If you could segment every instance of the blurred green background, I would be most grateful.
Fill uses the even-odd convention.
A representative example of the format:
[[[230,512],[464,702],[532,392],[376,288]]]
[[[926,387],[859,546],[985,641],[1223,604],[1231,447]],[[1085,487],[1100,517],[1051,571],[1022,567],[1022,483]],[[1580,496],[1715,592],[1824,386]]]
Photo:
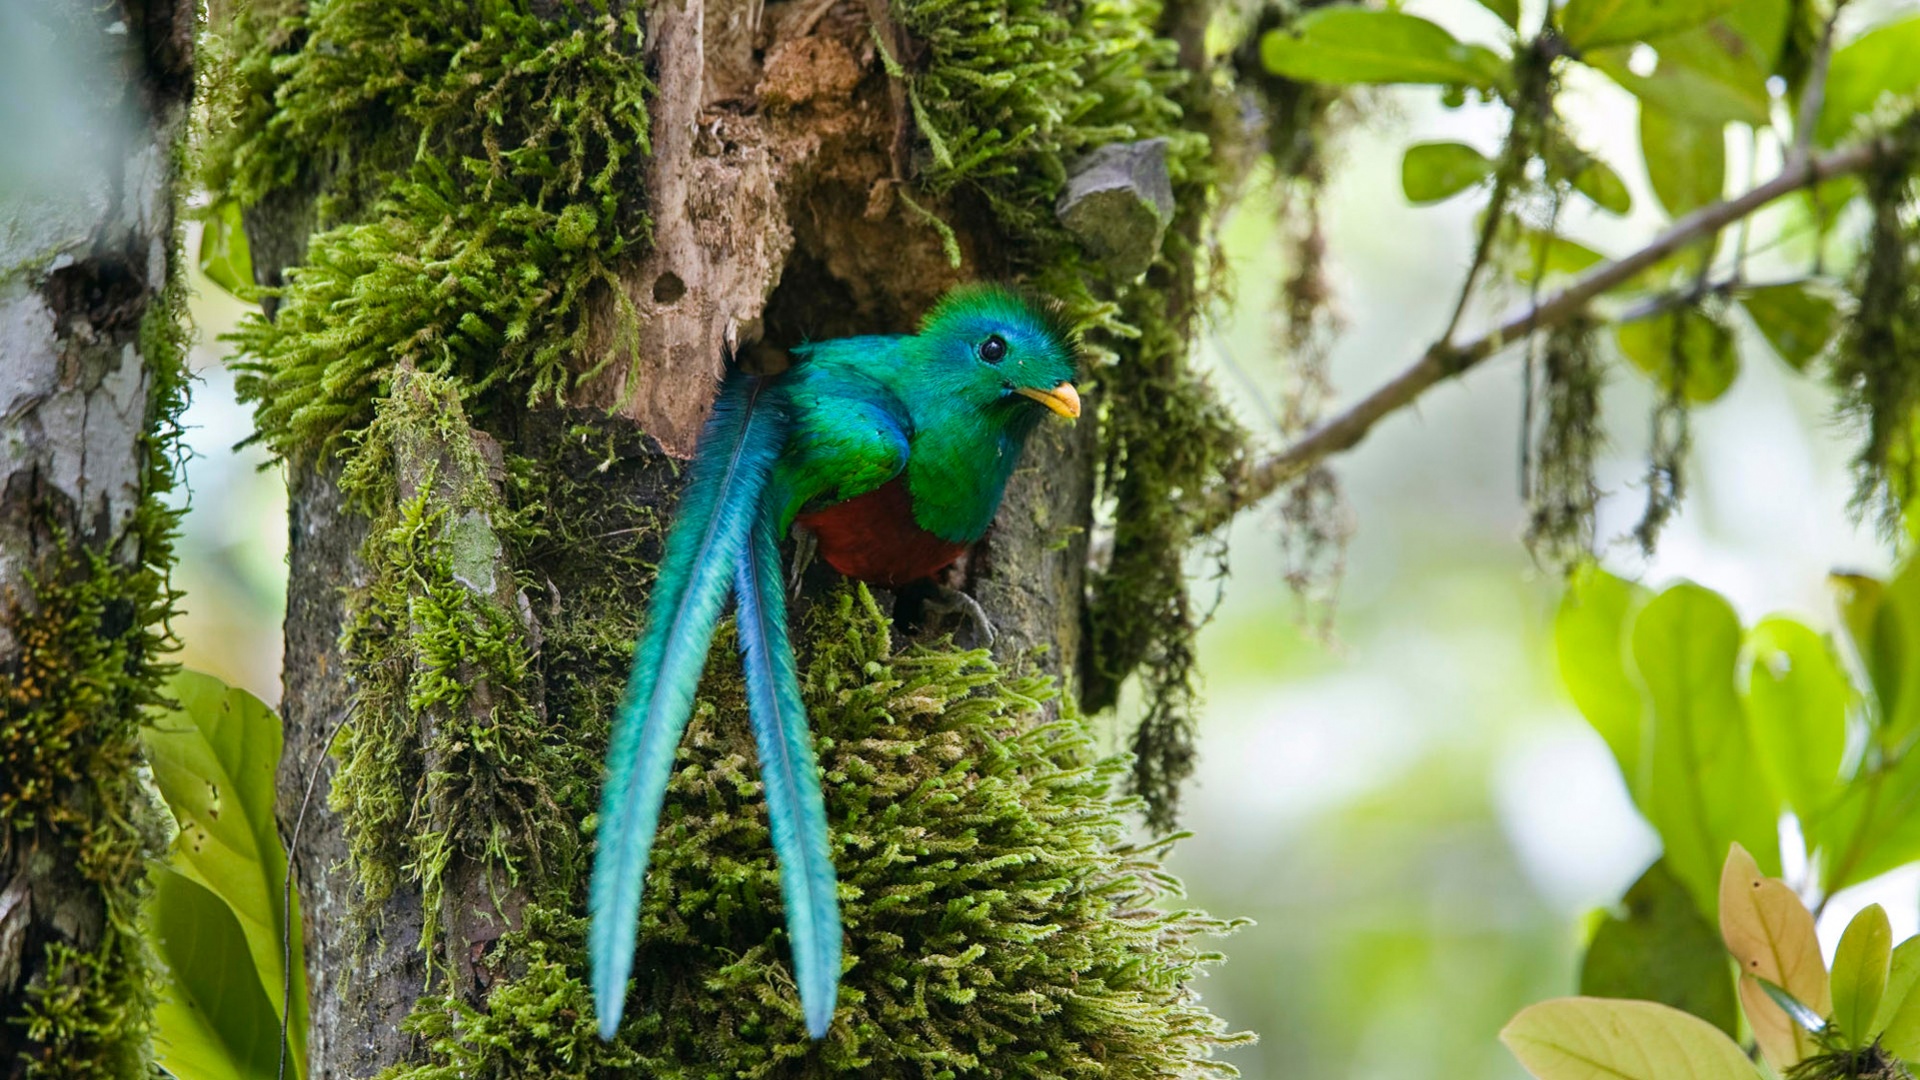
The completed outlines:
[[[1308,631],[1285,585],[1280,527],[1272,513],[1250,513],[1233,528],[1230,577],[1212,582],[1209,563],[1194,566],[1202,601],[1219,592],[1216,616],[1201,640],[1208,706],[1182,824],[1194,832],[1172,859],[1195,905],[1255,922],[1221,944],[1229,960],[1198,988],[1217,1012],[1261,1040],[1228,1056],[1248,1077],[1401,1079],[1523,1076],[1494,1034],[1525,1003],[1570,992],[1588,914],[1616,899],[1658,849],[1631,807],[1611,759],[1559,689],[1549,634],[1559,583],[1525,554],[1517,478],[1521,366],[1510,357],[1436,390],[1336,463],[1355,529],[1330,640]],[[1782,609],[1824,628],[1834,621],[1824,576],[1834,567],[1885,573],[1890,551],[1848,515],[1847,441],[1824,388],[1778,364],[1749,364],[1728,396],[1696,411],[1691,497],[1651,560],[1623,541],[1607,548],[1608,568],[1656,586],[1687,577],[1725,594],[1747,622]],[[1444,323],[1469,256],[1477,204],[1472,196],[1418,210],[1400,196],[1399,153],[1412,138],[1458,138],[1491,153],[1500,141],[1500,114],[1485,107],[1443,108],[1436,88],[1374,92],[1334,147],[1325,210],[1331,269],[1345,330],[1331,353],[1340,400],[1350,400],[1412,361]],[[187,514],[175,582],[186,591],[181,662],[278,701],[287,524],[283,477],[258,448],[234,448],[250,432],[250,415],[235,400],[220,338],[242,306],[198,278]],[[1221,390],[1270,444],[1280,441],[1272,416],[1285,379],[1269,308],[1285,271],[1274,226],[1279,196],[1259,175],[1222,233],[1231,284],[1201,350]],[[1638,157],[1633,100],[1599,78],[1573,79],[1564,102],[1581,141],[1618,166],[1641,208],[1628,218],[1575,219],[1574,233],[1602,251],[1621,254],[1660,225]],[[1637,519],[1653,395],[1645,383],[1620,375],[1607,388],[1602,537],[1622,537]],[[1887,906],[1897,941],[1920,928],[1920,874],[1902,872],[1845,893],[1827,906],[1819,928],[1829,951],[1852,913],[1873,900]],[[1405,4],[1470,40],[1493,40],[1494,18],[1470,0]],[[1761,257],[1756,277],[1805,266],[1806,252],[1783,247]],[[1865,23],[1916,0],[1862,2],[1847,14]],[[1749,148],[1731,145],[1729,176],[1741,184]],[[1125,719],[1100,721],[1112,748],[1124,746]]]

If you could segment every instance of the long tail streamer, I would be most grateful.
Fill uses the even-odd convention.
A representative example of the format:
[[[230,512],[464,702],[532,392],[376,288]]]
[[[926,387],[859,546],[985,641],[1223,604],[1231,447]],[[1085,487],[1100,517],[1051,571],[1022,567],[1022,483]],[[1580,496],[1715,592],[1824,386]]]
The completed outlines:
[[[620,1022],[633,960],[644,880],[676,749],[684,732],[717,621],[732,586],[789,424],[784,409],[765,381],[736,373],[730,377],[702,434],[656,580],[646,628],[634,658],[626,696],[614,719],[598,828],[598,846],[590,887],[589,960],[602,1038],[612,1038]]]
[[[786,625],[785,600],[773,514],[762,514],[751,532],[747,556],[738,563],[735,582],[740,646],[745,670],[745,683],[769,812],[772,841],[780,868],[780,879],[796,979],[809,1032],[816,1039],[824,1036],[835,1009],[841,965],[841,939],[835,870],[831,857],[823,796]]]

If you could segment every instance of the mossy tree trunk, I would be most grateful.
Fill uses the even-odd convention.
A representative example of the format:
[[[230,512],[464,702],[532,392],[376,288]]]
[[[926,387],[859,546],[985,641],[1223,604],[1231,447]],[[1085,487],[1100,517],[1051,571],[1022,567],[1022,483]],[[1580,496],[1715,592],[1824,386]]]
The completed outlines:
[[[234,131],[209,149],[208,185],[241,204],[270,315],[239,336],[263,439],[289,460],[292,501],[281,800],[307,919],[311,1076],[512,1076],[1004,1072],[1019,1059],[1036,1075],[1176,1075],[1202,1069],[1222,1030],[1187,989],[1213,921],[1155,911],[1157,849],[1133,849],[1112,790],[1122,763],[1097,760],[1070,698],[1084,659],[1088,548],[1102,444],[1098,411],[1035,437],[992,531],[946,580],[976,597],[994,626],[993,661],[942,643],[974,632],[921,590],[873,598],[814,566],[795,614],[842,879],[868,899],[848,903],[850,975],[833,1036],[809,1046],[784,964],[773,871],[740,694],[718,642],[654,857],[629,1035],[599,1042],[583,983],[583,896],[600,759],[684,462],[730,350],[763,369],[783,365],[782,344],[854,333],[905,331],[948,286],[974,277],[1072,280],[1076,317],[1107,327],[1103,348],[1136,349],[1119,314],[1187,304],[1192,248],[1137,286],[1104,282],[1051,219],[1051,197],[917,183],[928,153],[902,80],[945,54],[893,20],[916,9],[830,0],[690,0],[646,7],[334,0],[235,27]],[[975,3],[964,14],[991,27],[1027,19],[1061,56],[1047,77],[1064,93],[1113,46],[1073,20],[1098,20],[1161,50],[1139,58],[1143,123],[1173,123],[1174,47],[1156,35],[1162,10]],[[1183,332],[1152,334],[1161,382],[1182,377]],[[1207,188],[1187,182],[1188,245]]]
[[[172,437],[185,377],[174,210],[179,158],[192,82],[193,5],[187,2],[121,0],[87,5],[29,2],[9,15],[0,64],[47,64],[42,85],[8,90],[46,98],[15,101],[14,117],[32,117],[27,130],[8,133],[10,162],[0,167],[0,1076],[147,1077],[151,971],[137,922],[148,857],[157,850],[155,810],[136,780],[139,712],[157,698],[166,615],[172,598],[165,585],[173,514],[158,501],[173,481]]]

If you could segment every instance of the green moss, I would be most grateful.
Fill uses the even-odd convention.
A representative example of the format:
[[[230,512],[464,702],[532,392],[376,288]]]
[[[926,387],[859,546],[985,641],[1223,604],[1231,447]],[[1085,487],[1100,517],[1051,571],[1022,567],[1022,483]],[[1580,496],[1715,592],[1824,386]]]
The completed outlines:
[[[1094,711],[1112,706],[1125,680],[1139,673],[1145,709],[1134,737],[1137,765],[1131,789],[1146,797],[1154,826],[1171,825],[1179,783],[1191,770],[1197,692],[1193,642],[1200,620],[1183,577],[1201,530],[1190,496],[1231,476],[1247,445],[1244,433],[1191,364],[1189,350],[1202,299],[1193,286],[1208,255],[1200,236],[1215,193],[1214,142],[1231,138],[1220,112],[1228,107],[1222,87],[1180,68],[1176,42],[1159,34],[1168,12],[1158,0],[1052,3],[1041,0],[899,0],[894,9],[924,55],[910,83],[915,113],[931,157],[921,180],[932,192],[980,198],[1014,243],[1013,263],[1064,304],[1068,316],[1083,329],[1102,419],[1101,508],[1115,523],[1112,561],[1094,579],[1081,700]],[[1053,214],[1074,158],[1105,143],[1165,136],[1179,213],[1154,270],[1144,281],[1116,281],[1085,258]]]
[[[1069,710],[1057,718],[1048,681],[998,670],[985,654],[890,646],[890,627],[863,587],[848,587],[814,606],[803,686],[823,765],[849,952],[839,1014],[827,1041],[809,1044],[786,962],[776,870],[738,678],[715,664],[679,757],[650,871],[630,1018],[617,1044],[598,1043],[584,977],[584,920],[548,909],[530,913],[526,930],[501,941],[499,963],[527,971],[474,1008],[454,999],[426,999],[409,1025],[430,1042],[429,1064],[389,1070],[386,1080],[627,1075],[671,1077],[888,1076],[1168,1077],[1230,1072],[1208,1055],[1234,1040],[1191,994],[1190,982],[1215,959],[1199,942],[1230,927],[1192,912],[1165,912],[1157,904],[1175,888],[1158,866],[1161,847],[1128,847],[1125,809],[1110,793],[1125,762],[1096,757],[1086,726]]]
[[[138,729],[143,709],[161,702],[161,685],[173,668],[164,657],[173,646],[169,626],[178,596],[167,580],[179,512],[163,501],[176,482],[180,450],[179,415],[185,404],[187,323],[176,236],[168,283],[147,307],[137,336],[150,387],[137,451],[143,456],[142,492],[125,541],[112,554],[85,550],[64,528],[65,509],[37,503],[25,508],[54,539],[54,552],[31,571],[27,595],[0,595],[17,652],[0,673],[0,844],[30,850],[28,872],[76,898],[68,915],[79,920],[89,948],[54,939],[25,961],[32,975],[16,1014],[31,1048],[24,1072],[28,1078],[136,1078],[148,1076],[154,964],[138,926],[147,887],[146,863],[164,847],[159,812],[136,778],[140,762]]]
[[[579,379],[632,352],[633,311],[621,298],[615,267],[648,237],[639,193],[625,172],[648,150],[645,96],[650,88],[637,55],[640,29],[631,6],[614,15],[601,3],[541,15],[532,1],[336,0],[282,20],[273,34],[254,27],[223,136],[208,150],[206,181],[218,195],[252,206],[280,192],[311,186],[329,193],[319,204],[320,221],[347,220],[313,236],[305,265],[290,271],[272,320],[256,316],[237,330],[242,396],[257,403],[257,436],[282,456],[315,452],[367,423],[394,370],[403,365],[454,376],[469,407],[484,407],[495,389],[520,400],[557,400]],[[615,296],[619,326],[595,362],[582,362],[588,351],[588,304],[596,290]]]
[[[403,878],[421,887],[425,912],[424,949],[438,942],[445,876],[454,859],[464,859],[517,885],[530,870],[546,877],[568,866],[575,832],[561,823],[551,795],[558,781],[594,768],[573,743],[541,720],[528,691],[533,668],[521,615],[501,597],[513,595],[513,586],[495,578],[504,572],[502,532],[523,530],[526,523],[503,506],[474,433],[468,428],[456,385],[443,377],[402,369],[342,476],[342,490],[374,519],[363,554],[371,581],[351,599],[343,646],[356,677],[354,720],[343,729],[329,805],[346,820],[349,852],[364,905],[379,906]]]
[[[1856,479],[1855,508],[1875,518],[1888,533],[1897,533],[1902,516],[1920,492],[1920,452],[1916,452],[1916,423],[1920,423],[1920,271],[1920,197],[1916,197],[1914,171],[1920,160],[1920,116],[1914,116],[1891,133],[1897,148],[1865,176],[1871,218],[1866,253],[1857,272],[1857,307],[1832,361],[1831,377],[1840,397],[1842,412],[1864,429],[1865,443],[1854,463]]]

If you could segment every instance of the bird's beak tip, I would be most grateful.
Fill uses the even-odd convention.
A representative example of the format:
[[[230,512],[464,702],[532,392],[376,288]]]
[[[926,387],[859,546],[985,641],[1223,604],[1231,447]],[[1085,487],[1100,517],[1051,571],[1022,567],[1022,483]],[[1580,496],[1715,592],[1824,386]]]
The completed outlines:
[[[1039,402],[1055,413],[1070,420],[1078,418],[1081,414],[1082,408],[1080,398],[1072,382],[1063,382],[1048,391],[1029,388],[1020,388],[1017,392]]]

